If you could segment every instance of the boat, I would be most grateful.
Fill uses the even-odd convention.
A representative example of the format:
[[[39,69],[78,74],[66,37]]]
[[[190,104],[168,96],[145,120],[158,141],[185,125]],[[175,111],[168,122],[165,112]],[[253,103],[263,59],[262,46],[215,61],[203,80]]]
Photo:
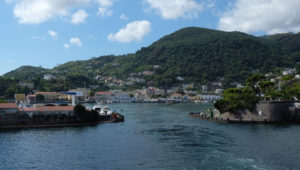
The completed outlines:
[[[102,108],[102,105],[98,104],[94,106],[93,107],[92,109],[100,112]]]
[[[101,115],[112,115],[113,112],[112,112],[108,106],[104,106],[99,113]]]
[[[93,110],[96,110],[99,114],[102,120],[103,119],[111,120],[111,122],[124,122],[124,116],[119,113],[118,114],[115,110],[113,111],[112,112],[108,106],[102,106],[99,104],[98,104],[93,107]]]

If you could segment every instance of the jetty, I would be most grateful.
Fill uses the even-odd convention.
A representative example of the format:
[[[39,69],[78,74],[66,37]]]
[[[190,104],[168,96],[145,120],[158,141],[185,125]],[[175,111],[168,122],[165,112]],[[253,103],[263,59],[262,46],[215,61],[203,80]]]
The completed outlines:
[[[124,116],[119,113],[114,112],[109,115],[100,115],[99,111],[93,110],[88,110],[83,106],[55,106],[47,106],[25,107],[25,108],[17,106],[15,103],[0,103],[0,129],[17,128],[28,128],[35,127],[33,128],[44,127],[51,127],[72,126],[95,125],[102,123],[111,123],[124,122]]]

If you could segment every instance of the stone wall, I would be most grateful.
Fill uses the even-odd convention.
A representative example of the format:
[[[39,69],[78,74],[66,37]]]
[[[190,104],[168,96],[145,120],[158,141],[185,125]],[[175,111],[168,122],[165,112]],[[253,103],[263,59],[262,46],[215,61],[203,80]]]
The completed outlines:
[[[258,104],[257,105],[255,110],[256,112],[256,114],[258,114],[260,118],[263,118],[263,120],[270,121],[286,121],[290,119],[290,108],[292,104],[292,102],[288,101],[273,101],[269,102],[261,102]]]
[[[10,114],[0,115],[0,128],[1,126],[12,125],[28,125],[41,124],[39,125],[48,124],[67,124],[79,122],[81,121],[79,117],[74,115],[73,111],[54,111],[40,112],[38,111],[30,112],[20,111],[22,112],[17,112],[13,114]]]
[[[268,101],[263,101],[259,103],[258,103],[254,109],[250,111],[251,110],[245,110],[241,111],[237,114],[235,114],[227,112],[221,115],[220,117],[218,114],[213,116],[216,118],[221,118],[224,120],[232,120],[253,121],[261,121],[278,122],[282,122],[297,121],[299,120],[295,120],[295,114],[293,114],[290,110],[290,108],[292,104],[292,102],[288,101],[274,101],[266,102]]]

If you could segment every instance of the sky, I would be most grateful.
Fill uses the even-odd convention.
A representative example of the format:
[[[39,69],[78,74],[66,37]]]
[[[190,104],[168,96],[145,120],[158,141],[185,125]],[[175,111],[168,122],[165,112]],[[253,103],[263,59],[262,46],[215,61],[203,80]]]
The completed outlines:
[[[41,66],[45,68],[51,68],[69,61],[80,60],[84,60],[105,55],[119,55],[123,54],[134,53],[142,47],[146,47],[166,35],[185,27],[201,27],[226,31],[239,31],[255,35],[271,34],[289,32],[300,32],[300,0],[290,0],[286,1],[280,0],[170,0],[50,0],[0,0],[0,57],[1,61],[0,74],[1,75],[23,65]]]

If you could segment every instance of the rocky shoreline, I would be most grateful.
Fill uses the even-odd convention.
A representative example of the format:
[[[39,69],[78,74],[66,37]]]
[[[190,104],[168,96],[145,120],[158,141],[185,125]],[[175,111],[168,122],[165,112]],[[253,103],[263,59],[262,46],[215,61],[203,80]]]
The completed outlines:
[[[211,110],[207,112],[196,113],[192,112],[189,114],[191,117],[210,121],[226,123],[230,123],[251,124],[268,124],[289,123],[293,123],[300,124],[300,108],[295,107],[296,103],[289,101],[264,101],[258,103],[253,110],[241,110],[235,113],[227,112],[221,114],[219,110]]]

